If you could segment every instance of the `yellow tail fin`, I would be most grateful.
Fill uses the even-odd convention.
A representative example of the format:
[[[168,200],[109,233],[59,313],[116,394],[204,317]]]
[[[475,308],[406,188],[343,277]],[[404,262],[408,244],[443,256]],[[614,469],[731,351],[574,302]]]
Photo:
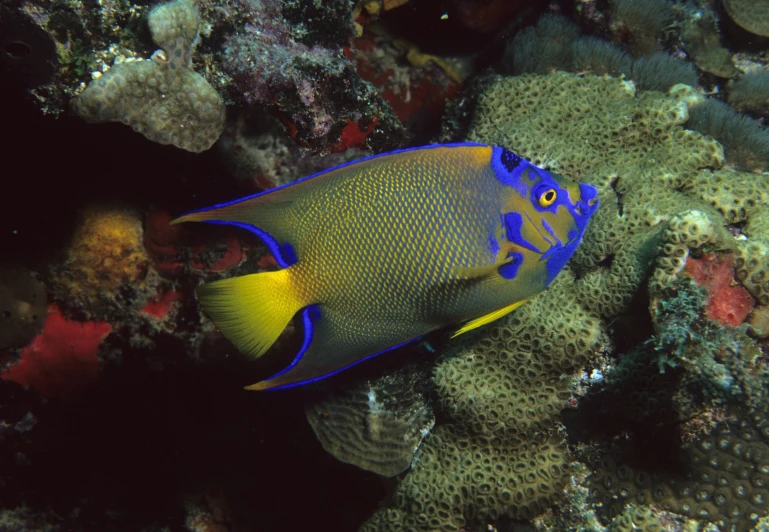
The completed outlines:
[[[228,339],[242,352],[250,357],[257,358],[264,354],[277,339],[296,312],[306,305],[297,296],[296,291],[291,283],[289,269],[283,269],[278,271],[253,274],[216,281],[201,286],[196,290],[196,294],[204,310]]]

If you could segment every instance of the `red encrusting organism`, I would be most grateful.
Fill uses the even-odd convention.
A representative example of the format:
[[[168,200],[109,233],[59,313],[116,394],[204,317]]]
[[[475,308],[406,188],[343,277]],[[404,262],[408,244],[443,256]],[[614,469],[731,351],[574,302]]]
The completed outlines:
[[[158,319],[166,319],[174,306],[174,302],[179,301],[184,299],[184,296],[181,292],[174,290],[164,292],[160,292],[157,296],[150,298],[146,305],[141,310],[142,313]]]
[[[707,288],[710,294],[705,309],[707,317],[724,325],[735,326],[742,324],[755,306],[755,301],[748,291],[734,280],[734,258],[730,255],[720,255],[713,253],[708,253],[699,258],[688,257],[686,264],[686,270],[698,284]]]
[[[31,343],[22,350],[19,362],[5,370],[0,376],[3,380],[12,381],[35,390],[46,397],[61,399],[73,398],[84,391],[98,379],[100,363],[98,356],[98,349],[102,341],[113,329],[109,323],[93,321],[84,322],[67,319],[57,305],[49,305],[48,313],[43,330]]]

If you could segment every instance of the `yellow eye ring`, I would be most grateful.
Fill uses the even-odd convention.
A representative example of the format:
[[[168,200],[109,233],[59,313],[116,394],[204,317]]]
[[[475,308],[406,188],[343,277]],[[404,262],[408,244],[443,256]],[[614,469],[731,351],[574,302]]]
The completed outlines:
[[[541,207],[548,207],[552,205],[556,201],[557,197],[556,189],[550,188],[541,193],[537,199],[538,203]]]

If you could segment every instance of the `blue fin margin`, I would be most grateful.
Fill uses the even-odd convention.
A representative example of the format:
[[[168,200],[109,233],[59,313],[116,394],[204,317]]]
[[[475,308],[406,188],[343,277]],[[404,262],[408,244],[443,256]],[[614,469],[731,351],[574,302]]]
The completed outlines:
[[[289,365],[281,371],[262,381],[266,383],[286,373],[296,366],[301,360],[312,343],[314,336],[314,322],[320,319],[321,315],[319,305],[315,304],[304,308],[301,312],[304,331],[304,338],[302,346],[300,350]],[[325,379],[342,372],[365,361],[387,352],[394,350],[418,340],[423,337],[419,336],[379,351],[338,369],[320,376],[296,382],[273,387],[263,390],[268,392],[271,391],[291,388],[305,385]]]

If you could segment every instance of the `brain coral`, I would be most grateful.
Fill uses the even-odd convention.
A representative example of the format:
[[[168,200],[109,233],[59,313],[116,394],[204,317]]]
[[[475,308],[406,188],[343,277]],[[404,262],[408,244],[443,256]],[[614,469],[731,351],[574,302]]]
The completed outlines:
[[[177,0],[154,8],[149,17],[149,26],[154,40],[163,50],[165,57],[155,54],[151,60],[119,63],[99,78],[91,82],[81,94],[72,100],[72,112],[90,122],[121,121],[154,142],[173,145],[192,152],[204,152],[216,141],[224,128],[225,108],[220,96],[203,77],[191,70],[190,52],[198,33],[199,19],[193,4],[184,0]]]
[[[499,518],[528,519],[541,513],[563,494],[573,458],[565,443],[558,416],[571,392],[568,378],[603,348],[607,321],[628,311],[632,299],[644,289],[656,263],[685,243],[684,253],[718,247],[737,248],[738,243],[724,227],[737,217],[745,222],[739,248],[744,255],[736,268],[748,270],[746,288],[758,290],[765,276],[755,274],[764,269],[760,248],[769,238],[760,217],[765,207],[762,192],[751,189],[748,177],[724,168],[723,148],[713,139],[681,127],[688,119],[688,101],[697,100],[691,89],[676,85],[670,93],[636,92],[631,83],[607,77],[558,74],[495,78],[480,96],[469,140],[504,146],[545,167],[577,181],[589,182],[599,187],[601,204],[575,257],[549,290],[517,311],[460,342],[438,359],[432,378],[440,414],[434,431],[425,439],[408,474],[399,485],[393,506],[376,512],[361,530],[450,530],[495,523]],[[732,180],[732,188],[722,191],[709,185],[720,178]],[[735,191],[747,191],[752,197],[735,198]],[[673,259],[668,268],[674,272],[682,263]],[[767,188],[763,176],[754,186]]]
[[[307,419],[324,448],[331,454],[340,460],[387,477],[395,476],[409,467],[415,452],[424,437],[434,425],[435,418],[426,398],[427,375],[425,369],[409,366],[399,372],[364,381],[349,389],[335,393],[322,401],[310,403],[306,408]]]

